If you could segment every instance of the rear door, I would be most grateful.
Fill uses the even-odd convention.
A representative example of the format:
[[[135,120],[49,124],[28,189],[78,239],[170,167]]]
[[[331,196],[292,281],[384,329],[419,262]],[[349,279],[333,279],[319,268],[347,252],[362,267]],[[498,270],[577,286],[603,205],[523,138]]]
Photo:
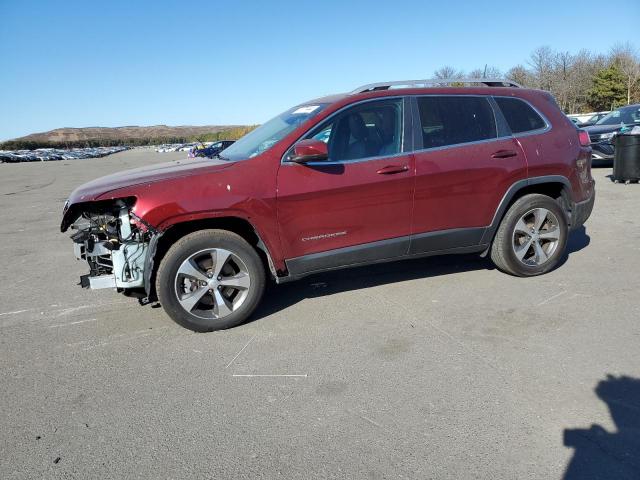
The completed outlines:
[[[329,160],[300,164],[286,162],[286,153],[278,173],[277,205],[281,241],[290,273],[294,274],[399,256],[407,253],[410,235],[414,172],[413,158],[407,146],[407,133],[410,127],[410,115],[404,98],[396,97],[367,101],[345,109],[330,117],[303,137],[319,139],[328,143]]]
[[[497,121],[492,100],[486,96],[464,96],[429,95],[415,97],[414,107],[419,126],[416,132],[418,149],[415,153],[416,174],[415,209],[411,253],[418,253],[479,245],[486,227],[490,225],[499,203],[509,187],[516,181],[526,177],[526,162],[518,143],[513,139],[501,118]]]
[[[531,104],[520,98],[511,97],[493,96],[494,100],[500,109],[513,135],[523,150],[527,160],[528,168],[528,176],[533,177],[551,174],[556,174],[560,172],[567,174],[567,151],[570,147],[567,137],[567,133],[560,128],[550,132],[550,124]]]

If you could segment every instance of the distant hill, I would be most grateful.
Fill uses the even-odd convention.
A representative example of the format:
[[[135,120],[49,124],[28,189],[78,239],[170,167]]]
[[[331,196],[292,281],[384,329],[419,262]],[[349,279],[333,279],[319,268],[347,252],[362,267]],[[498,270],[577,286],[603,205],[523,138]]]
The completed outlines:
[[[72,128],[61,128],[45,132],[32,134],[4,142],[0,145],[1,149],[30,149],[46,147],[55,147],[59,148],[72,147],[89,147],[127,145],[131,146],[168,143],[175,143],[199,141],[213,141],[223,139],[236,139],[256,127],[254,126],[239,125],[193,126],[177,126],[158,125],[152,126],[96,127]]]

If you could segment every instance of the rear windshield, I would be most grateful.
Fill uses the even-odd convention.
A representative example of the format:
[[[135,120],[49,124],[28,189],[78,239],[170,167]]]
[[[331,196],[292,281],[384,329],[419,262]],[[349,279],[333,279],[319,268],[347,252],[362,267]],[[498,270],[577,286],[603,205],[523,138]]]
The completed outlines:
[[[328,104],[315,104],[301,105],[293,108],[275,117],[241,138],[222,152],[221,158],[236,161],[248,159],[260,154],[266,151],[304,122],[320,113]]]
[[[513,134],[516,134],[546,128],[546,123],[534,109],[524,101],[516,98],[498,97],[494,97],[504,116]]]

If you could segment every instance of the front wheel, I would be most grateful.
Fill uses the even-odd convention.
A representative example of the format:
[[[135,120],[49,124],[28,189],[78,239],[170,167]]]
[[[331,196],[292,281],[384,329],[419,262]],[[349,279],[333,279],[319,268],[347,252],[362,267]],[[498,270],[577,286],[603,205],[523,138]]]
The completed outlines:
[[[244,322],[257,307],[265,288],[265,270],[257,252],[240,236],[231,232],[220,230],[203,230],[185,236],[176,242],[169,250],[161,262],[157,275],[156,288],[159,301],[167,313],[175,322],[188,329],[199,332],[206,332],[234,327]]]
[[[491,250],[491,257],[496,266],[504,272],[523,277],[543,274],[555,268],[563,257],[566,246],[568,234],[568,227],[566,215],[561,206],[553,199],[545,195],[537,194],[528,194],[517,200],[509,209],[503,219],[496,233]]]

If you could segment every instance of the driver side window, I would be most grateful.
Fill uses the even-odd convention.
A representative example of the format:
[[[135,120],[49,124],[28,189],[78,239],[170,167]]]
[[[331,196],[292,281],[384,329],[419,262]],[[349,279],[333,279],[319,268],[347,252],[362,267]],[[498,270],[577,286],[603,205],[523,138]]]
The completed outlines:
[[[337,115],[310,132],[305,138],[323,141],[328,144],[328,161],[344,161],[392,155],[402,152],[403,112],[403,103],[401,99],[371,101],[348,109]]]

